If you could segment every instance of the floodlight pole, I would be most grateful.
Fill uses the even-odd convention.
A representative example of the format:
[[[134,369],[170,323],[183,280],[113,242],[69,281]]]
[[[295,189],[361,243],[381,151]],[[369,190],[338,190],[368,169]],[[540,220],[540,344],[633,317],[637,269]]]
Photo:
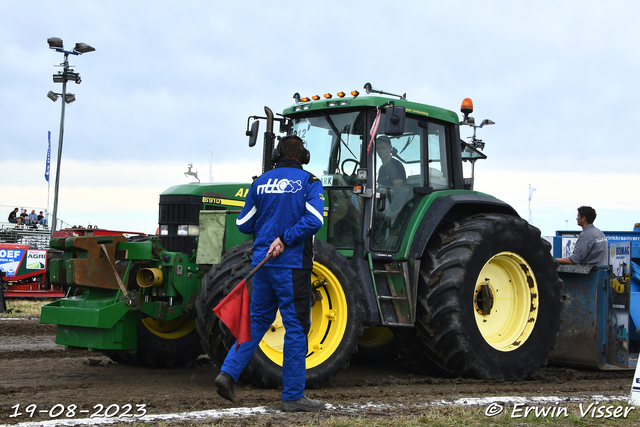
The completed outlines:
[[[57,218],[58,196],[63,142],[65,111],[65,104],[67,103],[66,90],[67,80],[74,79],[77,85],[81,82],[80,75],[72,70],[69,70],[69,64],[68,60],[69,54],[76,55],[91,52],[96,50],[94,48],[84,43],[76,43],[74,49],[71,51],[64,50],[62,40],[56,37],[47,39],[49,48],[64,54],[64,62],[60,64],[63,68],[62,74],[58,73],[53,76],[54,83],[62,81],[62,98],[61,115],[58,148],[56,171],[56,177],[54,189],[54,203],[52,215],[51,236],[53,238],[57,225]],[[54,102],[58,97],[52,96],[51,98]]]
[[[62,152],[63,143],[64,125],[66,98],[66,89],[67,81],[66,77],[69,66],[68,57],[68,53],[64,52],[63,75],[64,76],[62,85],[61,114],[57,156],[56,171],[56,176],[54,188],[54,200],[52,218],[51,237],[53,238],[57,225],[58,192],[59,188],[60,172]]]

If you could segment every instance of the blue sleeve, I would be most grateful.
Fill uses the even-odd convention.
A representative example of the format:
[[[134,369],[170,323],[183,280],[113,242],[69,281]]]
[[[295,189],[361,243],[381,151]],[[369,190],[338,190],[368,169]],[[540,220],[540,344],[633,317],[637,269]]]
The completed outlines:
[[[319,179],[312,175],[305,198],[305,204],[303,217],[292,227],[284,232],[284,241],[285,245],[299,244],[315,234],[322,226],[324,222],[323,216],[324,212],[324,192],[323,187]]]
[[[255,205],[254,187],[252,184],[246,198],[245,203],[236,221],[236,224],[240,232],[247,234],[252,234],[254,231],[254,225],[255,227],[257,209]]]

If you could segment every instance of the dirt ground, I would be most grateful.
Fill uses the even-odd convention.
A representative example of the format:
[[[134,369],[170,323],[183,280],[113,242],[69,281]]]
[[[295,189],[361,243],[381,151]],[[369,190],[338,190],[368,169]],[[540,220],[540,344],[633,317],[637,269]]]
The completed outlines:
[[[277,410],[280,393],[274,390],[263,390],[247,384],[237,384],[235,404],[224,400],[216,394],[213,380],[219,371],[204,355],[194,366],[175,369],[154,369],[118,364],[99,353],[64,349],[54,343],[55,325],[40,325],[37,319],[25,320],[0,320],[0,425],[49,419],[64,406],[66,411],[70,405],[77,405],[77,418],[86,418],[103,405],[104,409],[116,404],[122,413],[128,403],[134,414],[138,405],[146,405],[147,414],[160,414],[230,408],[265,406]],[[409,368],[401,364],[371,365],[353,365],[338,374],[335,380],[316,390],[308,390],[307,396],[321,399],[339,408],[375,404],[392,405],[382,411],[383,415],[408,414],[416,411],[416,405],[439,401],[500,396],[557,396],[565,398],[599,395],[608,396],[621,396],[629,394],[634,371],[593,371],[556,367],[542,367],[533,379],[520,382],[511,382],[431,377],[413,374]],[[25,411],[29,405],[37,405],[32,419]],[[285,415],[290,422],[300,422],[301,415]],[[376,411],[369,406],[363,416]],[[87,411],[80,416],[79,410]],[[13,417],[17,412],[23,415]]]

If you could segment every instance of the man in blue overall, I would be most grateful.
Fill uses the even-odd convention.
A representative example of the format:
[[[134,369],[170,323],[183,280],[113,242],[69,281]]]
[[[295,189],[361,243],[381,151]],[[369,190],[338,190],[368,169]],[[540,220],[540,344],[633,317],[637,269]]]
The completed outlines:
[[[276,164],[274,169],[266,172],[254,181],[247,195],[245,204],[237,220],[237,226],[241,232],[255,235],[253,250],[253,265],[255,266],[270,253],[273,258],[254,274],[251,301],[251,341],[240,344],[238,351],[234,351],[235,345],[230,350],[214,383],[220,396],[232,402],[235,398],[235,383],[251,358],[265,333],[275,320],[279,308],[285,329],[282,372],[283,384],[281,409],[287,411],[319,411],[325,408],[323,401],[309,399],[304,394],[306,370],[305,358],[308,350],[307,335],[310,327],[311,273],[313,266],[313,237],[323,224],[324,201],[323,188],[319,179],[302,169],[302,165],[309,162],[309,154],[300,138],[290,134],[282,139],[273,154],[272,159]]]

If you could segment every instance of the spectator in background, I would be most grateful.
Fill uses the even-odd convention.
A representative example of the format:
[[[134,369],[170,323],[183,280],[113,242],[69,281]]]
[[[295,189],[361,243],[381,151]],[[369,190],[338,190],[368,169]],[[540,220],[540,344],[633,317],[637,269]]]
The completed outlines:
[[[605,235],[597,228],[593,224],[597,215],[594,208],[587,206],[578,207],[577,224],[584,229],[580,234],[572,254],[567,257],[556,259],[561,264],[605,265],[609,265],[608,254],[608,243]]]
[[[37,223],[46,227],[48,226],[48,222],[46,217],[43,215],[43,211],[40,211],[39,215],[37,217],[36,223],[37,221]]]
[[[8,222],[20,225],[22,224],[22,220],[21,216],[18,215],[19,209],[16,207],[14,211],[10,212],[9,216],[8,217]]]
[[[30,225],[31,223],[31,219],[30,221],[29,216],[26,209],[23,209],[23,211],[20,215],[21,218],[23,223],[27,225]]]
[[[37,223],[37,216],[35,212],[35,209],[32,209],[32,210],[28,217],[29,217],[30,222],[34,227]]]

